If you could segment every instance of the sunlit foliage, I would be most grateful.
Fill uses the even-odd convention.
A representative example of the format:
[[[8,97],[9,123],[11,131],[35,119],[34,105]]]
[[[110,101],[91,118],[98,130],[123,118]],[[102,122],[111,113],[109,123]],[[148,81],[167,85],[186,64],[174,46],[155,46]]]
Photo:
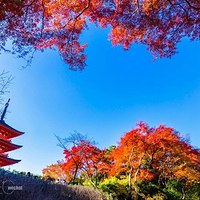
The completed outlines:
[[[87,28],[88,20],[104,28],[108,26],[112,28],[109,37],[113,45],[121,44],[124,49],[129,49],[132,43],[140,43],[146,45],[148,50],[152,53],[155,58],[160,57],[170,57],[176,53],[176,45],[184,37],[188,37],[192,40],[200,40],[200,4],[199,0],[111,0],[21,0],[2,0],[0,3],[0,26],[1,30],[0,35],[0,49],[7,52],[16,53],[21,57],[26,58],[29,64],[33,55],[28,53],[49,48],[58,50],[64,61],[69,65],[71,70],[82,70],[86,65],[85,61],[86,57],[84,50],[87,44],[81,44],[79,40],[83,30]],[[6,49],[6,43],[8,40],[12,42],[12,50]]]
[[[131,198],[136,199],[146,199],[150,200],[155,199],[172,199],[172,200],[184,198],[191,199],[197,199],[200,195],[199,191],[200,183],[200,150],[190,145],[188,139],[178,133],[175,129],[161,125],[156,128],[150,128],[146,123],[140,122],[137,127],[123,135],[120,139],[117,146],[112,146],[108,149],[101,150],[87,140],[80,140],[69,148],[64,149],[65,160],[62,166],[67,180],[73,183],[76,178],[76,184],[88,185],[103,190],[107,195],[121,199],[127,199]],[[75,136],[73,141],[77,141]]]

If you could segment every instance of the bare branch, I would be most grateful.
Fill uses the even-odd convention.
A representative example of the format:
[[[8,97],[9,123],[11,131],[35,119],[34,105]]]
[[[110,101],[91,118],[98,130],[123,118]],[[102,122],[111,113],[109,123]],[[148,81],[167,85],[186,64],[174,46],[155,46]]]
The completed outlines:
[[[3,95],[7,94],[8,93],[9,93],[8,89],[11,83],[14,78],[12,75],[9,75],[9,72],[3,71],[0,73],[0,104],[2,103],[3,99]]]

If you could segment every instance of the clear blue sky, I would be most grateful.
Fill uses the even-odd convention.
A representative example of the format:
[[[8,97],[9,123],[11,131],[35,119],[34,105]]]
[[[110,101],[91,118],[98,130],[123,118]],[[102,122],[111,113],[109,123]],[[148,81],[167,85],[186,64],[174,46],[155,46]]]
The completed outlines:
[[[56,163],[56,161],[64,158],[62,149],[56,145],[57,141],[54,134],[65,137],[75,130],[97,141],[100,148],[108,147],[116,143],[124,133],[131,130],[139,120],[145,121],[151,126],[157,126],[163,124],[173,127],[183,135],[190,134],[191,142],[195,147],[200,147],[200,52],[200,42],[196,42],[190,43],[188,39],[184,39],[178,46],[179,55],[177,54],[170,59],[162,59],[152,62],[153,58],[143,45],[133,45],[129,51],[124,51],[120,46],[113,48],[110,41],[107,40],[109,30],[97,28],[90,26],[90,31],[85,31],[80,40],[89,44],[86,50],[88,67],[82,72],[74,72],[69,70],[67,65],[63,63],[57,52],[48,50],[43,53],[36,54],[31,67],[21,70],[20,67],[24,63],[8,54],[0,56],[0,68],[9,71],[15,78],[10,88],[10,92],[4,99],[11,98],[9,112],[6,117],[6,122],[18,130],[26,132],[24,135],[12,140],[15,143],[24,146],[22,148],[9,153],[10,158],[22,159],[21,163],[13,165],[10,169],[13,169],[40,174],[42,169],[51,164]]]

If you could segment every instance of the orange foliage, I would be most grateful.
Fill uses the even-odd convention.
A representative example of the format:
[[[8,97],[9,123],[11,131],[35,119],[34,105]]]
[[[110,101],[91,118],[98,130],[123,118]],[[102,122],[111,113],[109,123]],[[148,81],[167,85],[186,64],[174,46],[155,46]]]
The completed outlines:
[[[76,176],[82,174],[80,173],[84,173],[87,177],[87,178],[91,178],[97,174],[98,173],[105,173],[108,168],[106,168],[105,161],[105,150],[101,150],[87,141],[81,140],[81,143],[77,145],[73,145],[71,149],[66,149],[64,150],[65,158],[65,163],[63,164],[63,168],[67,176],[67,181],[71,181],[75,179]]]
[[[65,156],[65,161],[56,165],[52,165],[43,170],[43,174],[56,178],[62,174],[67,178],[67,181],[72,182],[82,174],[92,182],[92,178],[97,178],[96,174],[102,177],[115,176],[119,178],[129,177],[129,187],[138,180],[145,180],[149,181],[154,180],[158,185],[165,184],[168,179],[177,179],[186,181],[190,183],[200,183],[200,150],[191,146],[187,140],[171,127],[166,127],[165,125],[161,125],[156,128],[149,128],[147,124],[140,122],[134,129],[122,136],[116,148],[113,146],[108,149],[101,150],[90,142],[83,139],[79,140],[75,137],[72,137],[73,141],[73,146],[69,149],[65,148],[64,152]],[[93,182],[94,188],[96,184]],[[72,141],[68,139],[67,141]]]
[[[85,59],[84,50],[87,44],[82,45],[79,41],[80,35],[87,26],[86,19],[99,25],[103,28],[107,26],[111,27],[110,39],[113,45],[120,44],[126,49],[129,49],[132,43],[140,43],[147,45],[147,49],[152,53],[155,58],[160,57],[170,57],[176,53],[176,45],[184,37],[188,37],[192,40],[200,40],[200,0],[113,0],[60,0],[2,0],[0,3],[0,18],[1,22],[0,45],[0,50],[5,50],[6,42],[9,38],[13,43],[13,52],[17,52],[21,57],[25,57],[30,50],[31,45],[36,50],[42,50],[48,48],[52,48],[57,49],[65,62],[69,65],[71,70],[81,70],[86,66]]]
[[[200,151],[197,149],[195,149],[187,142],[172,128],[168,128],[161,124],[158,128],[149,128],[146,123],[139,122],[138,127],[127,133],[122,137],[117,148],[111,153],[113,157],[114,161],[112,169],[110,175],[118,175],[126,173],[130,176],[133,183],[138,179],[146,180],[150,180],[155,178],[162,183],[163,179],[172,178],[176,178],[183,179],[196,182],[200,181]]]
[[[62,161],[58,161],[57,164],[53,164],[49,166],[48,165],[46,169],[45,167],[42,171],[42,173],[44,177],[48,177],[48,176],[55,179],[56,180],[64,180],[66,179],[66,175],[64,171],[62,165],[63,167],[63,161],[61,162]]]

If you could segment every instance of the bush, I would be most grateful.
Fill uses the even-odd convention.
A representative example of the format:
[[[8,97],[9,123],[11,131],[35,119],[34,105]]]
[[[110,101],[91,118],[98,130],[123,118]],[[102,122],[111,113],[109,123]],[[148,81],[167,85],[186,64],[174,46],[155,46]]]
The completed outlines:
[[[129,196],[128,185],[126,181],[124,182],[120,180],[115,177],[113,177],[109,179],[105,179],[102,183],[100,183],[98,188],[102,190],[103,192],[107,193],[108,196],[119,200],[125,200],[129,198]]]
[[[0,172],[1,188],[0,195],[0,199],[11,200],[107,200],[107,197],[101,192],[92,188],[76,185],[63,185],[45,181],[41,179],[35,179],[31,177],[26,177],[22,175],[16,174],[14,174],[8,171],[1,169]],[[19,187],[15,190],[9,190],[8,186],[12,186]]]

